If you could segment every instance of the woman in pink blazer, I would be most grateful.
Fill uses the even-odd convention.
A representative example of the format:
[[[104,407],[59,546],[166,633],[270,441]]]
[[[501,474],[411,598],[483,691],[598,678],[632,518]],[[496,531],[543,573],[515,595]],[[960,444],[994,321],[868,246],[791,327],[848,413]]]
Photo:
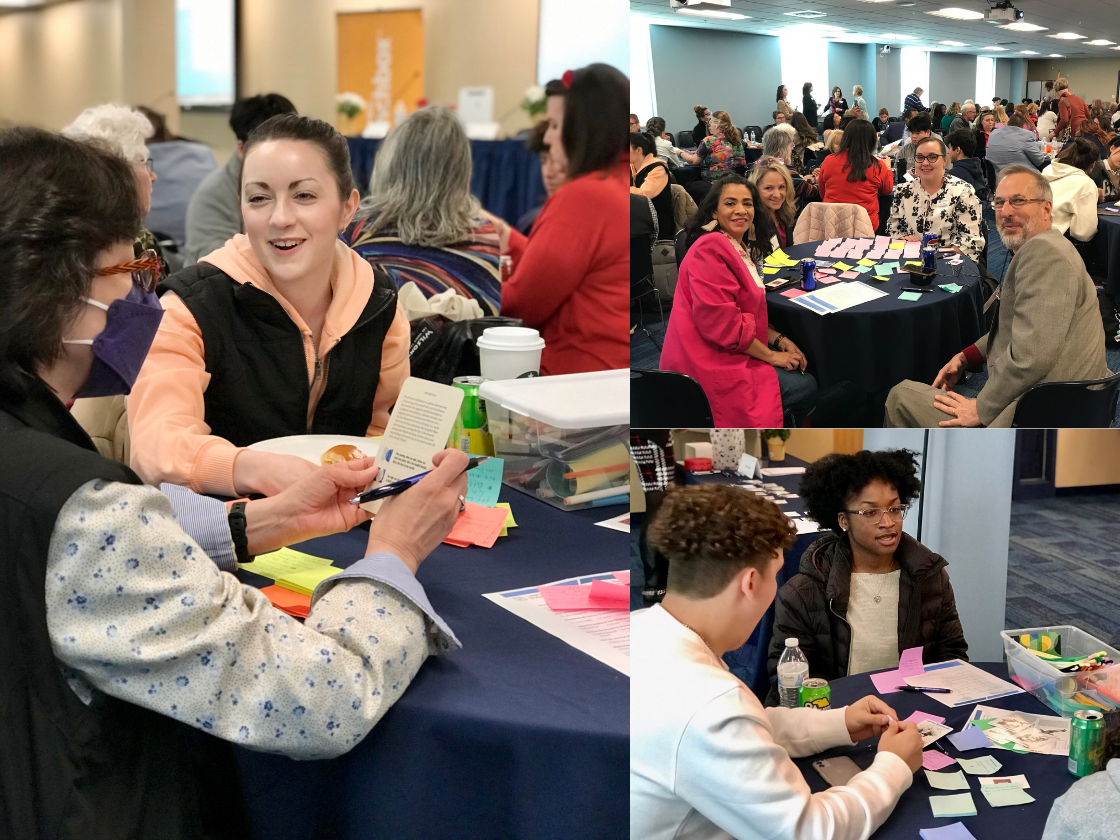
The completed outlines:
[[[805,372],[806,358],[793,342],[769,326],[762,278],[754,263],[770,252],[773,221],[755,186],[740,176],[729,174],[712,185],[689,229],[690,247],[680,267],[675,296],[660,363],[662,369],[685,373],[697,380],[707,394],[718,428],[747,428],[781,427],[787,418],[793,425],[800,422],[816,402],[816,380]]]

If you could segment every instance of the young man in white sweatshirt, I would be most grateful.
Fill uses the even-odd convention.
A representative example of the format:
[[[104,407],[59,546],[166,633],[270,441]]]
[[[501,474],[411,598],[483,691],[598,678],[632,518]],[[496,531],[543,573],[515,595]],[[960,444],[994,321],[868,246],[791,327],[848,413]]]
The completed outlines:
[[[632,840],[711,839],[864,840],[885,821],[921,764],[922,739],[913,722],[898,722],[896,712],[876,696],[865,697],[850,706],[831,710],[764,708],[751,690],[729,672],[720,656],[743,645],[775,597],[777,572],[796,531],[778,507],[738,488],[722,484],[671,489],[649,528],[649,540],[669,561],[668,591],[662,603],[634,616],[632,623],[630,826]],[[792,759],[875,736],[881,736],[875,762],[844,785],[814,795]]]

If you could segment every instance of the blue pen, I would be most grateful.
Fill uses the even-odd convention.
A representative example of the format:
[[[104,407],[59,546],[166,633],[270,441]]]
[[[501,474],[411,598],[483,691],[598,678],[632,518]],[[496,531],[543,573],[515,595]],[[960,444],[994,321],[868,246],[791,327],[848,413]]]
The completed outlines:
[[[428,470],[415,475],[366,492],[350,500],[350,504],[357,505],[399,494],[412,487],[432,471]],[[465,471],[473,469],[487,461],[488,457],[475,457],[470,459]]]
[[[589,507],[595,507],[615,505],[629,502],[631,496],[624,494],[593,500],[588,503]]]

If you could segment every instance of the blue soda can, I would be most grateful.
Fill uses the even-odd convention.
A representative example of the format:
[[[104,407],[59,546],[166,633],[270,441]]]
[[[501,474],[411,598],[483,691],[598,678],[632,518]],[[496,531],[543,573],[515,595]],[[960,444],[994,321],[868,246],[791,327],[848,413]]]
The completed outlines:
[[[930,233],[923,234],[922,243],[923,249],[928,246],[932,244],[936,244],[938,238],[936,234]]]
[[[923,271],[926,273],[934,273],[936,270],[937,248],[931,245],[923,246],[921,253],[923,265]]]
[[[801,289],[807,291],[815,290],[817,283],[815,279],[815,260],[801,260]]]

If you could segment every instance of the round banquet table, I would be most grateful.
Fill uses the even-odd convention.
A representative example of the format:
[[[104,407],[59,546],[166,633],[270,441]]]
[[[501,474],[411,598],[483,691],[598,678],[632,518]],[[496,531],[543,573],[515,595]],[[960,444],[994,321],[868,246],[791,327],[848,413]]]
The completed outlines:
[[[424,662],[415,680],[361,743],[343,757],[304,762],[236,747],[240,776],[254,838],[344,837],[349,838],[625,838],[628,834],[629,678],[481,596],[486,593],[538,585],[568,577],[624,569],[628,535],[593,524],[626,511],[622,505],[567,512],[504,486],[499,500],[510,503],[517,526],[491,548],[438,546],[417,574],[433,607],[457,634],[464,648]],[[342,569],[364,556],[368,534],[363,527],[350,532],[308,541],[295,548],[330,560]],[[273,581],[239,570],[240,580],[260,588]]]
[[[865,393],[884,392],[906,378],[929,384],[950,358],[982,336],[984,296],[977,265],[965,255],[963,265],[954,267],[938,257],[938,275],[918,302],[902,301],[898,297],[903,287],[913,286],[908,275],[895,274],[885,283],[868,280],[865,274],[858,279],[888,295],[823,317],[774,291],[766,293],[769,321],[780,332],[790,337],[807,356],[810,372],[815,375],[822,391],[846,380]],[[812,258],[820,242],[810,242],[784,249],[792,259]],[[952,282],[965,287],[960,292],[950,293],[938,288],[938,284]],[[794,266],[763,279],[796,275],[800,268]]]
[[[918,837],[920,829],[938,828],[960,821],[977,838],[1013,838],[1017,840],[1040,840],[1054,799],[1066,792],[1077,779],[1067,772],[1065,756],[1016,753],[1002,749],[958,751],[945,737],[936,742],[952,757],[975,758],[989,754],[1003,765],[998,775],[1025,775],[1030,785],[1027,791],[1036,801],[1025,805],[992,808],[980,791],[977,777],[965,773],[978,816],[934,819],[929,801],[930,795],[949,795],[964,791],[944,791],[932,789],[920,768],[910,789],[904,792],[892,814],[872,836],[872,840],[912,840]],[[903,719],[918,710],[946,717],[946,724],[958,732],[976,705],[969,705],[956,710],[947,707],[926,695],[895,692],[883,697]],[[813,793],[827,789],[827,785],[811,765],[816,758],[847,755],[863,770],[870,766],[876,754],[878,739],[869,739],[858,744],[795,760]],[[863,673],[830,681],[833,707],[843,706],[875,692],[869,674]],[[985,702],[988,706],[1046,715],[1056,714],[1028,692]],[[972,663],[1003,679],[1009,678],[1005,663]],[[954,772],[954,765],[949,765],[943,772]]]
[[[1087,245],[1087,269],[1095,276],[1104,276],[1104,291],[1114,297],[1120,296],[1120,212],[1108,212],[1105,207],[1120,207],[1117,202],[1107,202],[1097,207],[1098,232]]]

